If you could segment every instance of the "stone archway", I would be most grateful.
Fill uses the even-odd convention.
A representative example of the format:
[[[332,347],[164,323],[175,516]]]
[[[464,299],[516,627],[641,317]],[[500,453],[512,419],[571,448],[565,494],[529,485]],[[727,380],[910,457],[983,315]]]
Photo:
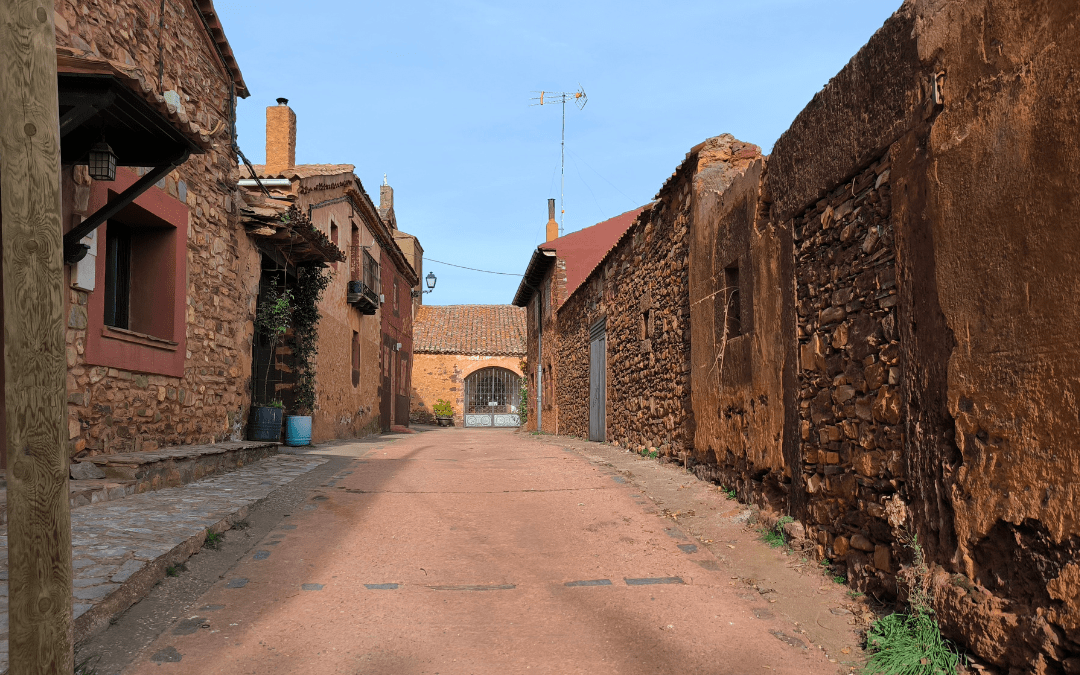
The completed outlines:
[[[512,370],[493,366],[478,369],[464,379],[464,403],[463,414],[465,427],[520,427],[520,376]]]

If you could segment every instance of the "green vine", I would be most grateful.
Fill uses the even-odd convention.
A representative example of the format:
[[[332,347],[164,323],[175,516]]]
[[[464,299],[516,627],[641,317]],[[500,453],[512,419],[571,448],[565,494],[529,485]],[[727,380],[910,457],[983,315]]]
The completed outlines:
[[[270,343],[269,354],[266,366],[266,374],[263,381],[262,404],[272,406],[281,407],[280,401],[273,400],[268,396],[267,387],[270,379],[269,373],[276,355],[276,348],[290,328],[293,314],[293,290],[279,288],[278,280],[273,280],[265,291],[264,296],[257,310],[255,324],[258,330],[268,338]]]
[[[316,358],[318,351],[318,325],[321,318],[319,303],[325,290],[332,279],[332,274],[327,268],[313,267],[299,267],[297,277],[297,285],[293,292],[292,331],[293,351],[297,373],[297,382],[294,390],[296,415],[310,415],[314,411],[316,402]]]

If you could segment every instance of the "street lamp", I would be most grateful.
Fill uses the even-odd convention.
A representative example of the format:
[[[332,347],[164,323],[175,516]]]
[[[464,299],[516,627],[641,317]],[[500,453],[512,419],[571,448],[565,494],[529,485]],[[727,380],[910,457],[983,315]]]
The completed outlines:
[[[433,272],[430,272],[425,278],[425,282],[429,290],[413,290],[411,294],[413,298],[419,297],[423,294],[432,292],[436,285],[437,279]]]

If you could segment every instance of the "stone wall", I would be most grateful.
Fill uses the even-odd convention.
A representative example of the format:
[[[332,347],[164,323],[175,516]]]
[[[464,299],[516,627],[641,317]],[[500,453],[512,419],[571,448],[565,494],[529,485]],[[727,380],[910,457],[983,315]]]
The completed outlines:
[[[455,426],[463,426],[464,396],[464,379],[475,371],[488,367],[501,367],[512,371],[519,376],[523,375],[521,367],[524,355],[516,356],[487,356],[456,354],[441,354],[418,353],[414,355],[410,421],[427,424],[435,423],[433,407],[439,399],[447,400],[453,405]]]
[[[797,441],[783,413],[793,395],[795,363],[793,307],[790,299],[791,255],[791,228],[770,225],[760,194],[767,164],[756,157],[752,163],[733,166],[723,161],[698,173],[694,183],[690,286],[693,370],[693,403],[696,424],[694,461],[699,463],[698,472],[737,492],[743,500],[783,510],[799,489],[799,462]],[[729,137],[710,151],[714,153],[748,152],[746,146]]]
[[[808,496],[807,532],[819,540],[819,554],[846,562],[848,582],[863,592],[896,594],[894,559],[903,554],[886,519],[886,503],[905,481],[903,460],[900,351],[896,318],[897,294],[888,155],[827,196],[794,220],[797,326],[799,336],[798,412],[805,490]]]
[[[176,90],[187,117],[211,133],[215,146],[205,154],[195,155],[153,189],[188,205],[187,237],[186,346],[183,375],[179,377],[95,365],[86,361],[87,330],[102,330],[102,326],[88,325],[88,293],[73,288],[69,291],[68,352],[69,432],[73,454],[84,451],[93,454],[137,451],[184,443],[210,443],[241,435],[249,404],[250,350],[259,271],[258,254],[237,225],[237,207],[233,194],[238,176],[235,158],[229,148],[230,75],[221,65],[196,9],[189,3],[166,3],[164,39],[158,37],[160,3],[149,0],[122,0],[118,2],[56,0],[57,44],[139,67],[158,93]],[[65,170],[65,186],[75,218],[85,214],[91,182],[83,166]],[[160,64],[163,82],[156,84]]]
[[[526,430],[559,433],[558,418],[558,400],[555,394],[558,376],[557,367],[560,337],[557,332],[557,307],[565,297],[565,263],[555,258],[550,270],[543,278],[526,307],[528,353],[527,357],[529,386],[528,419],[526,425]],[[537,392],[538,369],[542,372],[541,394]],[[540,404],[539,415],[537,406],[538,400]]]
[[[1072,290],[1080,286],[1080,189],[1070,178],[1080,171],[1080,142],[1075,132],[1080,93],[1074,82],[1080,47],[1075,3],[967,0],[948,4],[908,1],[800,114],[776,144],[758,182],[749,171],[724,193],[713,213],[721,236],[757,190],[756,216],[749,209],[754,331],[771,321],[782,333],[756,340],[750,354],[750,383],[726,382],[712,395],[699,358],[717,350],[715,307],[706,302],[693,304],[698,475],[738,485],[740,497],[804,520],[819,555],[843,565],[851,584],[882,599],[904,594],[894,575],[912,556],[898,541],[909,532],[917,534],[931,564],[935,609],[946,633],[1001,672],[1080,673],[1080,521],[1073,507],[1080,471],[1079,315]],[[757,414],[742,427],[714,423],[728,408],[756,396]],[[693,298],[724,290],[722,282],[694,272]],[[712,232],[695,230],[695,240],[709,245]],[[755,380],[758,365],[774,371]],[[725,452],[701,453],[707,443]],[[715,225],[695,218],[694,227]]]
[[[678,455],[693,447],[693,423],[690,400],[688,261],[688,235],[691,203],[690,190],[697,155],[693,152],[657,194],[657,201],[644,210],[608,254],[558,310],[557,380],[555,384],[561,433],[587,438],[589,434],[590,329],[598,320],[606,319],[606,440],[631,449],[652,448],[667,456]]]

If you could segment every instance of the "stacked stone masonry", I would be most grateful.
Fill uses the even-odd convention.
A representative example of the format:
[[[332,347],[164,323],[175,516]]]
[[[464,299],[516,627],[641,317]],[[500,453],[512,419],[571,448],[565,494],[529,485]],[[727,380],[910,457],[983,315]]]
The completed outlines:
[[[679,455],[691,449],[693,440],[690,394],[688,261],[687,244],[690,211],[692,168],[683,165],[661,190],[655,202],[641,213],[613,249],[558,310],[558,367],[557,392],[560,432],[588,438],[589,424],[590,330],[597,321],[606,320],[607,413],[606,418],[606,439],[632,449],[653,449],[666,456]]]
[[[774,145],[772,153],[729,181],[698,172],[687,202],[680,192],[688,177],[677,175],[653,207],[558,312],[559,431],[587,436],[589,327],[606,316],[608,341],[607,438],[633,448],[660,445],[672,388],[691,386],[693,447],[684,442],[697,475],[736,489],[741,500],[801,519],[819,557],[835,562],[854,587],[883,600],[906,596],[899,572],[913,560],[905,539],[916,534],[929,565],[935,615],[944,630],[996,673],[1080,674],[1080,521],[1075,506],[1079,481],[1080,319],[1074,295],[1080,273],[1080,202],[1074,177],[1080,169],[1080,143],[1073,111],[1080,108],[1076,76],[1080,39],[1075,3],[908,0],[803,110]],[[687,238],[670,222],[689,227],[690,269],[673,253],[669,280],[654,265]],[[683,323],[687,306],[692,335],[676,350],[653,336]],[[739,288],[742,326],[723,319],[733,286]],[[678,378],[678,353],[692,355],[691,382]],[[648,227],[662,235],[637,248]],[[678,289],[674,295],[656,292],[665,283]],[[718,151],[707,143],[690,154]],[[677,220],[690,203],[690,222]]]
[[[159,35],[161,3],[155,0],[85,1],[56,0],[57,44],[139,68],[158,93],[176,91],[187,118],[209,133],[214,145],[207,153],[193,156],[153,188],[188,206],[187,243],[187,287],[185,297],[186,344],[183,376],[175,377],[95,365],[86,360],[87,330],[102,330],[88,323],[88,292],[71,288],[67,318],[69,433],[72,453],[113,453],[155,449],[162,446],[219,441],[240,435],[247,413],[254,308],[258,278],[258,254],[237,225],[235,186],[239,177],[235,156],[230,152],[229,119],[235,103],[232,78],[222,63],[195,7],[188,3],[165,3],[164,31]],[[85,216],[92,182],[84,167],[65,168],[65,189],[74,217]],[[161,84],[156,84],[160,64]]]
[[[803,471],[810,504],[808,533],[819,540],[819,556],[846,562],[849,582],[863,592],[896,594],[894,559],[900,554],[886,516],[886,504],[904,481],[902,408],[899,401],[900,357],[896,319],[895,249],[890,219],[889,164],[886,156],[794,220],[797,285],[797,319],[800,352],[798,382],[799,433],[803,451]]]

